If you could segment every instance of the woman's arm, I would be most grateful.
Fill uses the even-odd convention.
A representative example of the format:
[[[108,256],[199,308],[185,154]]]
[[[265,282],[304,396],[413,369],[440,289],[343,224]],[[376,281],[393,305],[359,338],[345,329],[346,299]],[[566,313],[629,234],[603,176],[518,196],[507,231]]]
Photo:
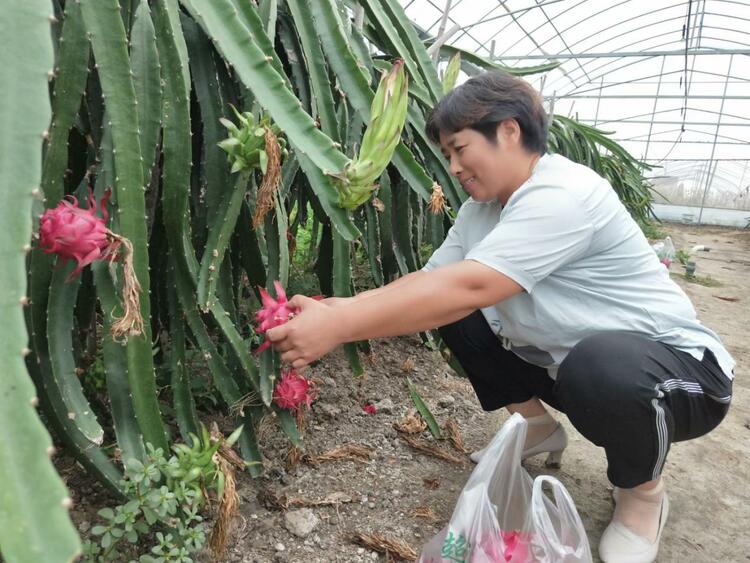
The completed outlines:
[[[400,277],[393,281],[383,286],[375,288],[359,293],[355,296],[351,297],[332,297],[321,300],[323,303],[337,307],[361,301],[366,298],[373,297],[381,294],[385,291],[389,289],[401,286],[405,283],[427,273],[426,271],[419,270]]]
[[[295,296],[291,303],[302,311],[289,322],[266,333],[282,356],[282,360],[298,368],[303,367],[342,343],[373,338],[407,334],[430,329],[453,322],[480,308],[494,304],[521,292],[523,288],[510,278],[487,266],[471,260],[461,262],[403,278],[403,283],[384,286],[376,295],[351,300],[339,306],[332,307],[302,296]]]

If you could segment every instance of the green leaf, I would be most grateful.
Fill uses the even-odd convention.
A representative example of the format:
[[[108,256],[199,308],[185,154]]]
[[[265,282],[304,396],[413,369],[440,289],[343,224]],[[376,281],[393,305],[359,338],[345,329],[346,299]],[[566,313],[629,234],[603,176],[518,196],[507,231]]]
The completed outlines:
[[[107,520],[113,520],[115,516],[114,512],[112,509],[107,507],[102,509],[97,512],[98,515]]]
[[[408,377],[406,379],[411,398],[417,409],[426,422],[431,433],[437,439],[442,439],[440,428],[432,414],[418,392],[416,388]]]
[[[442,45],[440,48],[441,57],[448,58],[460,54],[464,62],[469,63],[484,70],[499,70],[515,76],[523,76],[547,72],[560,66],[561,62],[553,62],[525,67],[509,67],[485,58],[473,52],[469,51],[450,45]]]

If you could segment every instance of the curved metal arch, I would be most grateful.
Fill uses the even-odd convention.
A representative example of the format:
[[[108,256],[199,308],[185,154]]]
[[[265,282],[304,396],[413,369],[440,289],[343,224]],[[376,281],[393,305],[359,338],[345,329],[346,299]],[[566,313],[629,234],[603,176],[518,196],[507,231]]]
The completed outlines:
[[[660,34],[641,39],[640,40],[619,46],[617,50],[622,50],[659,37],[673,33],[673,31],[669,31]],[[729,39],[710,37],[702,35],[702,39],[715,39],[743,46],[747,46],[747,44],[734,41]],[[590,73],[595,72],[613,63],[620,59],[613,54],[613,60],[605,63],[588,72]],[[738,32],[735,29],[704,25],[704,29],[716,29],[726,31]],[[666,20],[662,20],[640,29],[642,29],[670,21],[681,18],[674,17]],[[680,41],[676,40],[665,43],[650,48],[655,49],[668,46],[673,43],[679,43]],[[594,59],[584,64],[584,66],[595,64],[598,60]],[[601,45],[610,40],[606,40],[596,44],[591,47],[592,49]],[[750,18],[736,18],[738,19],[750,23]],[[559,77],[549,84],[553,85],[561,79]],[[603,75],[599,75],[591,80],[592,84],[596,78],[599,78]],[[648,57],[648,53],[644,53],[644,57]],[[554,60],[554,55],[549,58]]]
[[[592,37],[614,28],[620,27],[624,24],[647,16],[656,13],[685,6],[685,2],[683,1],[665,7],[657,8],[646,13],[642,13],[618,22],[607,27],[599,30],[578,40],[571,45],[574,46]],[[740,0],[711,0],[712,4],[731,4],[745,7],[748,5]],[[623,2],[608,6],[601,10],[593,13],[591,17],[594,17],[604,13],[632,0],[626,0]],[[746,18],[738,18],[724,13],[703,11],[701,15],[716,15],[722,17],[730,17],[734,19],[746,20]],[[568,31],[579,25],[584,24],[586,20],[581,19],[561,31],[560,34]],[[685,14],[663,21],[668,21],[674,19],[684,19]],[[554,36],[540,44],[543,46],[554,38]],[[544,26],[542,25],[536,27],[532,32],[539,29]],[[581,5],[580,3],[570,8],[570,10]],[[604,42],[606,42],[617,36],[612,36]],[[505,55],[510,47],[501,54]],[[565,10],[559,14],[569,11]],[[528,53],[532,55],[533,51]]]
[[[482,47],[482,42],[471,34],[468,30],[469,28],[462,29],[459,38],[465,35],[475,42],[478,46]],[[426,33],[429,33],[431,29],[440,23],[442,16],[439,16],[428,28],[424,29]],[[438,11],[443,11],[443,8],[437,5],[434,0],[425,0]],[[459,0],[452,7],[453,10],[465,0]],[[447,20],[457,25],[458,25],[458,22],[449,16]],[[453,37],[453,42],[457,41],[458,38]],[[496,5],[491,11],[497,9]]]
[[[639,114],[616,119],[606,120],[597,120],[597,124],[596,127],[598,128],[609,123],[629,123],[633,120],[642,117],[652,117],[660,114],[680,111],[683,107],[676,107],[672,108]],[[709,113],[713,115],[719,115],[748,121],[748,126],[750,126],[750,117],[740,116],[712,110],[707,110],[690,106],[684,108],[689,111],[698,112]],[[589,119],[588,121],[593,121],[593,119]],[[717,124],[709,124],[714,126]]]
[[[644,53],[643,58],[631,61],[621,66],[607,71],[601,74],[592,77],[592,85],[596,79],[601,78],[607,74],[642,62],[645,60],[655,58],[663,55],[648,55],[648,53]],[[739,45],[747,48],[747,44],[721,38],[711,37],[704,36],[704,39],[714,40],[718,40]],[[615,64],[621,60],[615,57],[614,60],[605,63],[593,70],[598,71],[610,65]],[[650,48],[655,50],[668,45],[674,42],[669,42],[667,43],[662,43],[658,45],[652,46]],[[647,38],[634,43],[627,46],[633,45],[647,41],[650,38]],[[561,78],[558,78],[549,84],[554,85]],[[574,90],[566,92],[562,95],[568,95],[574,92]],[[694,55],[699,57],[699,54]]]
[[[583,37],[577,39],[572,45],[573,48],[589,39],[612,29],[620,28],[625,24],[651,15],[657,13],[685,6],[685,2],[683,1],[664,7],[658,8],[647,13],[641,13],[637,15],[618,22]],[[621,2],[621,3],[610,6],[591,15],[592,18],[611,10],[627,2]],[[564,29],[561,33],[566,32],[586,22],[582,19]],[[605,43],[623,35],[624,34],[614,34],[595,46]],[[666,20],[662,20],[662,23],[676,19],[684,19],[685,14],[673,17]],[[628,33],[642,28],[649,27],[651,24],[645,26],[636,28],[629,28]],[[592,47],[582,52],[591,51]],[[551,38],[546,41],[543,44],[554,39]],[[527,53],[532,55],[532,52]]]
[[[581,0],[580,2],[567,8],[556,15],[558,17],[586,3],[591,0]],[[543,22],[543,23],[532,29],[530,33],[534,33],[545,26],[547,24]],[[633,0],[623,0],[615,5],[608,8],[611,9],[627,3]],[[509,24],[505,24],[507,25],[490,38],[491,40],[497,35],[507,28]],[[500,55],[501,56],[505,55],[505,53],[513,47],[511,46],[504,50]],[[562,30],[559,34],[563,33],[569,29],[574,26],[570,26]],[[541,44],[542,46],[550,40],[546,40]]]
[[[708,132],[702,131],[695,129],[685,128],[684,132],[696,133],[696,134],[725,139],[736,141],[741,144],[746,144],[750,143],[750,140],[746,139],[741,139],[736,137]],[[645,142],[647,141],[645,139],[641,140],[642,137],[646,137],[649,135],[647,134],[620,139],[624,141]],[[681,127],[676,129],[673,129],[651,133],[651,136],[660,135],[676,132],[682,132]],[[690,144],[690,141],[680,140],[679,143]],[[725,143],[717,142],[716,145],[727,144]]]
[[[653,22],[636,29],[634,28],[618,36],[618,38],[635,32],[676,20],[684,19],[682,17],[675,16],[675,17],[665,19]],[[704,29],[717,29],[742,34],[742,31],[732,28],[728,28],[721,26],[714,26],[705,24],[701,27]],[[590,52],[594,49],[613,40],[611,39],[605,39],[582,51],[582,53]],[[672,29],[665,32],[650,36],[653,38],[671,34],[676,31]],[[750,18],[735,17],[735,19],[750,22]],[[706,15],[723,15],[718,13],[707,12]],[[616,50],[628,47],[633,44],[629,44]],[[677,43],[682,43],[682,40],[676,40]]]
[[[616,81],[608,83],[606,86],[601,85],[597,86],[591,81],[592,88],[585,90],[575,90],[575,94],[583,94],[593,92],[600,92],[609,88],[629,84],[637,83],[650,78],[655,78],[661,76],[668,76],[674,74],[682,73],[684,69],[676,69],[676,70],[659,73],[641,77],[625,81]],[[692,69],[691,73],[703,75],[717,76],[723,78],[736,78],[739,83],[746,83],[750,82],[750,79],[744,78],[739,76],[729,75],[707,71]],[[599,78],[603,78],[602,74]]]
[[[610,10],[634,0],[624,0],[614,5],[608,6],[608,7],[593,14],[595,16]],[[568,12],[569,11],[576,8],[582,4],[583,4],[591,0],[583,0],[583,1],[561,12],[558,16]],[[560,34],[565,32],[569,30],[583,22],[583,20],[579,20],[579,21],[572,25],[562,30]],[[547,24],[541,24],[534,29],[531,34],[545,26]],[[507,48],[499,55],[504,56],[508,50],[512,48],[512,46]],[[542,46],[551,40],[551,38],[541,43]],[[529,53],[530,55],[533,51]]]

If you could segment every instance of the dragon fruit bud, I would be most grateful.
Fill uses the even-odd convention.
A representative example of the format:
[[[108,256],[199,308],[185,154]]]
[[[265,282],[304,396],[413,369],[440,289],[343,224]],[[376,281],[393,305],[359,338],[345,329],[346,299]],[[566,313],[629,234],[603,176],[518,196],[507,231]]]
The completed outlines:
[[[281,408],[292,410],[298,410],[304,403],[309,407],[316,394],[315,388],[310,385],[312,383],[294,369],[292,368],[281,373],[281,377],[274,390],[273,400]]]
[[[77,263],[76,269],[70,274],[69,279],[76,277],[85,266],[100,258],[113,258],[117,248],[112,248],[106,225],[108,216],[106,205],[111,193],[108,191],[99,203],[102,217],[97,216],[96,201],[92,193],[88,196],[89,208],[85,209],[79,207],[77,199],[73,196],[67,196],[70,200],[62,200],[55,208],[46,210],[40,221],[40,246],[45,253],[55,253],[64,261],[74,259]]]

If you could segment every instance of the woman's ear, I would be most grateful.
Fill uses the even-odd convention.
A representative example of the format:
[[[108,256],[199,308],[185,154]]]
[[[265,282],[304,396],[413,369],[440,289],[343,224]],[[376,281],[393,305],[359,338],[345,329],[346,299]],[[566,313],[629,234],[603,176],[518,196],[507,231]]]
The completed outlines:
[[[508,118],[498,123],[497,133],[498,141],[508,144],[512,146],[521,144],[521,132],[520,127],[516,119],[512,118]]]

